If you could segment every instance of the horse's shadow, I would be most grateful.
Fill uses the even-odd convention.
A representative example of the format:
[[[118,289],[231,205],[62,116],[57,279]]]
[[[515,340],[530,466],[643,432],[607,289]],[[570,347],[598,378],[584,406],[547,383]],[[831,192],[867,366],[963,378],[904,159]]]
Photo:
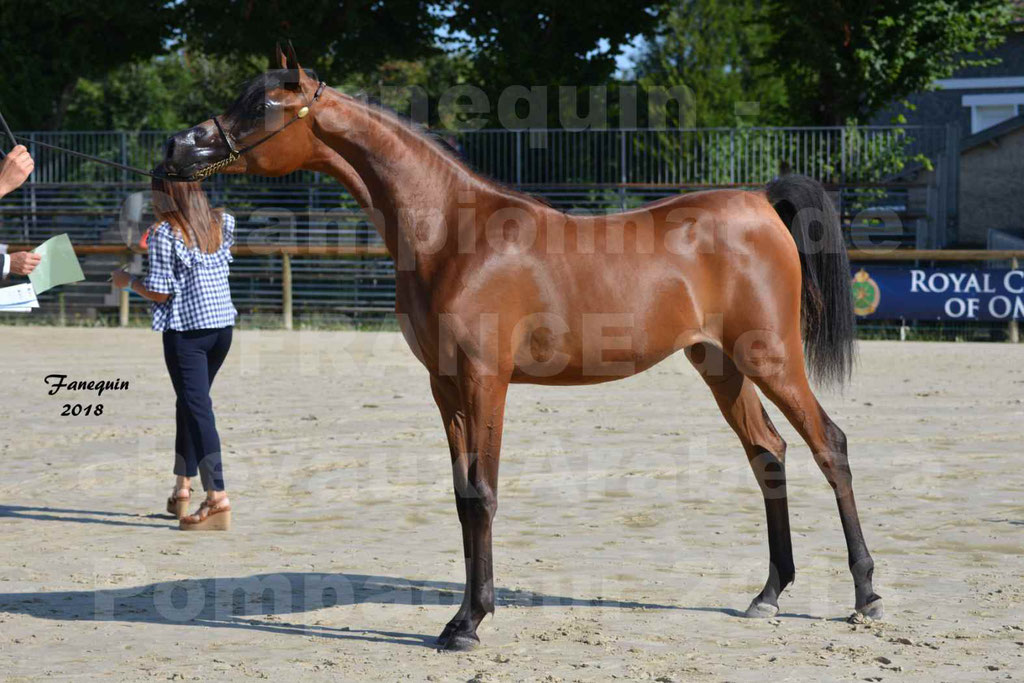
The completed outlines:
[[[370,641],[386,641],[433,648],[436,638],[420,634],[332,627],[321,623],[305,624],[283,620],[280,616],[312,613],[335,605],[384,604],[456,606],[461,603],[463,586],[459,583],[428,581],[411,581],[399,578],[350,574],[290,573],[214,578],[154,583],[130,588],[22,593],[0,593],[0,613],[23,614],[39,618],[73,621],[108,621],[248,629],[287,634]],[[666,605],[603,599],[589,600],[498,588],[494,595],[498,606],[536,607],[551,606],[579,606],[620,608],[675,609]]]
[[[125,589],[28,593],[0,593],[0,611],[61,620],[104,620],[175,625],[185,624],[224,628],[240,628],[323,637],[396,642],[431,647],[435,639],[424,635],[300,624],[275,619],[278,615],[310,612],[332,606],[368,603],[455,606],[462,600],[463,583],[412,581],[400,578],[348,574],[282,573],[232,578],[218,578],[159,583]],[[717,613],[742,619],[744,613],[732,608],[679,606],[606,599],[583,599],[495,588],[495,605],[522,607],[557,606],[662,609]],[[0,505],[0,517],[127,526],[145,526],[173,529],[170,525],[133,520],[172,518],[164,515],[147,515],[80,509]],[[812,614],[780,613],[783,618],[819,619]],[[255,615],[272,618],[265,621],[249,618]],[[991,519],[1022,525],[1024,521]],[[130,519],[107,519],[103,517],[121,517]]]

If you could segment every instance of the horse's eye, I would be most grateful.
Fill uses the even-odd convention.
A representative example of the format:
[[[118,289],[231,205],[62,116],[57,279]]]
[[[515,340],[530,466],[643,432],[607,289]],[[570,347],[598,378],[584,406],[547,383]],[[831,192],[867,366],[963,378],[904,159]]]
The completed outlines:
[[[256,113],[261,115],[265,113],[268,108],[268,104],[264,102],[257,105],[256,108]]]

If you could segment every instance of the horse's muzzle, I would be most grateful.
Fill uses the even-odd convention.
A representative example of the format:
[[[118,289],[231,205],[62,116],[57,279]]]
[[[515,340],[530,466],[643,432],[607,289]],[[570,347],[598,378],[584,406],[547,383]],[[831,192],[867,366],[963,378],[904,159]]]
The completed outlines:
[[[170,175],[189,176],[213,162],[225,157],[229,152],[216,135],[211,134],[212,124],[205,122],[192,128],[177,133],[168,138],[164,146],[164,155],[162,167]]]

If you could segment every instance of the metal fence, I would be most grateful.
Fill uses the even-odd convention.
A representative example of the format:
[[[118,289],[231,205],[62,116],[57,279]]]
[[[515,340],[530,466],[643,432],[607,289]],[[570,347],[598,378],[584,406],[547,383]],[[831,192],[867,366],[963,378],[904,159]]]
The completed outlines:
[[[833,183],[878,183],[898,177],[907,167],[936,161],[947,147],[949,128],[942,126],[853,126],[845,127],[748,127],[738,128],[565,130],[557,129],[510,130],[496,129],[442,133],[473,168],[505,183],[516,184],[740,184],[765,183],[784,169]],[[142,168],[154,166],[170,131],[48,131],[22,133],[36,161],[35,183],[127,183],[135,180],[128,172],[31,145],[34,139]],[[315,174],[296,174],[280,178],[247,180],[254,183],[275,185],[318,180]]]
[[[882,182],[894,178],[908,166],[940,155],[945,147],[947,130],[940,126],[865,126],[861,127],[761,127],[649,130],[537,130],[533,131],[485,130],[464,134],[458,139],[468,163],[504,182],[516,184],[763,184],[785,169],[831,183]]]
[[[541,197],[566,211],[603,212],[636,206],[666,196],[712,186],[758,186],[785,171],[802,173],[823,181],[834,191],[849,239],[854,246],[867,247],[880,238],[907,247],[941,247],[947,217],[949,188],[940,184],[942,173],[917,173],[933,165],[941,167],[950,150],[950,131],[944,127],[872,126],[867,127],[626,130],[486,130],[462,132],[444,137],[472,168],[488,176]],[[144,168],[155,165],[168,131],[124,132],[25,132],[37,169],[23,189],[0,201],[0,242],[32,244],[66,231],[76,244],[125,244],[124,224],[146,222],[146,196],[132,196],[148,186],[126,172],[32,145],[35,139]],[[331,178],[301,171],[284,177],[216,176],[206,183],[214,203],[237,215],[239,244],[271,240],[277,243],[379,245],[379,239],[351,197]],[[297,316],[376,315],[393,307],[394,273],[389,259],[366,255],[345,259],[305,256],[292,258],[294,304]],[[239,309],[249,313],[281,311],[281,264],[279,256],[246,256],[237,258],[232,269],[232,291]],[[65,289],[65,313],[92,317],[112,314],[118,305],[105,277],[118,260],[98,255],[83,259],[88,281]],[[40,302],[52,311],[57,304],[52,295]]]

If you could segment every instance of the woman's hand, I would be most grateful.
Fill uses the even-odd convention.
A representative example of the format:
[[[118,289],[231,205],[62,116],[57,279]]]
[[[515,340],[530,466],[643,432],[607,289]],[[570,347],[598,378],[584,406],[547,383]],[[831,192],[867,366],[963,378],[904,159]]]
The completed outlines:
[[[133,279],[131,275],[122,269],[112,271],[111,276],[112,281],[117,289],[125,289],[129,287]]]
[[[166,302],[170,297],[170,295],[151,291],[146,288],[143,280],[135,278],[124,270],[120,269],[111,272],[111,280],[117,289],[130,289],[141,296],[159,304]],[[138,286],[133,286],[136,282]]]

